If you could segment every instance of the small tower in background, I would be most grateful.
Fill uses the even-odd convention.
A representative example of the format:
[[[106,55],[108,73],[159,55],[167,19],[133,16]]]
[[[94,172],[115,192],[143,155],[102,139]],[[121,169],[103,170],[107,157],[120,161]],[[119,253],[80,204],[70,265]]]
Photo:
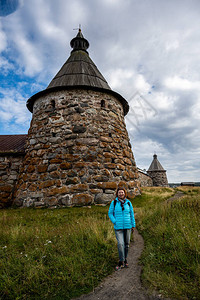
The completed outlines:
[[[148,175],[152,178],[153,182],[153,186],[161,186],[166,187],[168,186],[168,182],[167,178],[166,171],[162,166],[158,160],[156,154],[153,155],[153,160],[147,172]]]

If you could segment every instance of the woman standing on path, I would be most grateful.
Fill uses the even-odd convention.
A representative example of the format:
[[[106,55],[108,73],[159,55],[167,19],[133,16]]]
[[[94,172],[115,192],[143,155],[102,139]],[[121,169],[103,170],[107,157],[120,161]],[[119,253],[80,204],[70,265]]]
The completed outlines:
[[[131,202],[127,199],[126,198],[127,194],[125,189],[123,188],[118,188],[116,194],[116,199],[111,202],[109,209],[108,215],[111,221],[114,225],[115,233],[118,245],[119,261],[118,266],[116,266],[116,270],[120,270],[124,267],[128,267],[128,263],[127,260],[129,244],[130,244],[131,230],[134,231],[136,225],[135,222],[134,213],[133,208]]]

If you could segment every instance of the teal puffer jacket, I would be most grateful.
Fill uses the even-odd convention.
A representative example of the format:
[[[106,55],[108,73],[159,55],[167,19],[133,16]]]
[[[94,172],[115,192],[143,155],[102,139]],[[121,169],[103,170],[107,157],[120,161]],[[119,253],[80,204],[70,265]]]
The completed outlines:
[[[111,221],[114,225],[114,229],[116,230],[123,229],[131,229],[131,228],[136,226],[134,215],[133,207],[130,201],[127,198],[124,204],[124,210],[122,210],[121,202],[116,197],[116,204],[114,208],[114,199],[111,203],[109,208],[108,215]],[[129,204],[130,202],[130,206]]]

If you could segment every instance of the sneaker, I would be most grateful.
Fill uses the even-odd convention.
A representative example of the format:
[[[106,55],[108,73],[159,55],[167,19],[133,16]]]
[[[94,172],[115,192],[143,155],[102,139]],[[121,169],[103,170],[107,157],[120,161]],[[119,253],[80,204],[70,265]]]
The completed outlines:
[[[115,268],[116,271],[120,271],[121,270],[121,266],[117,265]]]
[[[126,268],[130,267],[129,266],[126,258],[124,262],[124,267]]]
[[[115,270],[118,271],[122,269],[123,267],[124,269],[124,262],[119,261],[118,265],[115,267]]]

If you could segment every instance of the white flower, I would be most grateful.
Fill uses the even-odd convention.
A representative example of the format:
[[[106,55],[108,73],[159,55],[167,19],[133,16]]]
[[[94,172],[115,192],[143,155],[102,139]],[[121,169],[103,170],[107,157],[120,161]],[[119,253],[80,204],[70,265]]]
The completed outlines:
[[[46,240],[46,243],[43,245],[46,245],[52,243],[52,241]]]

